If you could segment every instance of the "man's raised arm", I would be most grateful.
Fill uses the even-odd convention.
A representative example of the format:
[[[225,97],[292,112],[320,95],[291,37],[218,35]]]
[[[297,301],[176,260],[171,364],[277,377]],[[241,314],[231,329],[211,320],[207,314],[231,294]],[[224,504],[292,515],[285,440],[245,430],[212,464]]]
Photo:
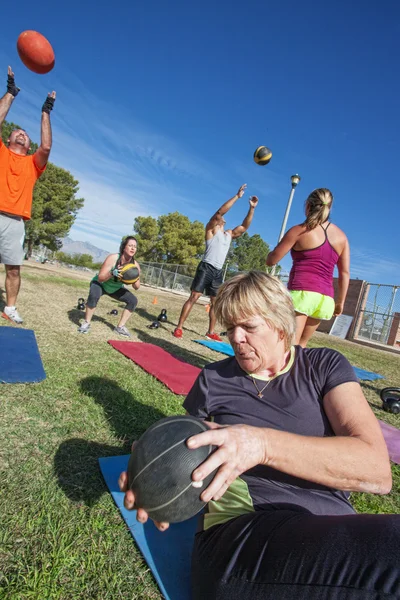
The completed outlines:
[[[241,225],[235,227],[232,231],[232,239],[238,238],[246,231],[247,231],[252,221],[254,215],[254,211],[258,203],[258,199],[256,196],[252,196],[249,200],[249,209],[247,214]]]
[[[10,66],[8,68],[7,87],[7,91],[5,95],[0,99],[0,126],[2,126],[10,108],[12,103],[20,90],[15,84],[14,74]]]
[[[34,155],[35,163],[39,169],[43,169],[47,163],[51,149],[52,143],[52,134],[50,117],[50,113],[53,108],[56,97],[56,93],[54,90],[46,99],[42,107],[41,128],[41,143]]]
[[[243,184],[239,189],[236,195],[224,203],[216,212],[211,218],[206,227],[206,230],[211,229],[216,225],[219,218],[227,213],[237,200],[243,196],[247,186],[247,184]]]

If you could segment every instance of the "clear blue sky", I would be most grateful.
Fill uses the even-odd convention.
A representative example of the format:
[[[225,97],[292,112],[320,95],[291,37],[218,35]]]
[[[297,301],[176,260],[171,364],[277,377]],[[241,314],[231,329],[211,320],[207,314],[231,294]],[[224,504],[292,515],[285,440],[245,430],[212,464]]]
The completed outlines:
[[[394,1],[381,3],[293,1],[269,2],[219,1],[121,2],[62,0],[45,7],[24,0],[7,5],[0,47],[0,63],[5,80],[8,63],[12,65],[21,91],[8,117],[26,127],[34,140],[39,138],[40,106],[48,90],[57,89],[58,97],[53,115],[54,133],[53,162],[70,170],[81,183],[81,194],[87,200],[70,234],[75,239],[89,241],[106,250],[114,251],[121,236],[131,231],[135,216],[161,214],[176,210],[203,222],[246,181],[249,193],[259,195],[260,202],[250,234],[259,233],[272,247],[276,242],[290,189],[290,174],[301,174],[288,226],[303,220],[303,201],[315,187],[329,187],[336,197],[331,219],[347,232],[352,250],[352,276],[379,283],[400,284],[400,204],[398,194],[398,154],[400,81],[398,71],[400,28],[400,5]],[[33,75],[21,63],[14,47],[19,32],[34,28],[48,37],[56,51],[56,66],[49,75]],[[263,143],[273,150],[272,162],[266,167],[256,166],[251,157],[255,148]],[[247,210],[247,196],[228,214],[228,226],[238,225]],[[285,258],[282,266],[290,268],[290,258]]]

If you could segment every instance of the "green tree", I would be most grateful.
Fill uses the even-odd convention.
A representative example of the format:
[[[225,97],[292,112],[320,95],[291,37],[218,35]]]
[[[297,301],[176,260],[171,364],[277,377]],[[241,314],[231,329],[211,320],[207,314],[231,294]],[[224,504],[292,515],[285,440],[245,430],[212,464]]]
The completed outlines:
[[[71,254],[65,253],[61,251],[57,251],[54,256],[55,259],[63,263],[67,264],[71,264],[77,266],[85,267],[96,270],[100,269],[102,263],[93,263],[93,257],[89,254]]]
[[[138,257],[144,261],[161,262],[172,264],[183,264],[192,267],[196,266],[199,259],[204,251],[204,225],[198,221],[192,221],[186,216],[178,212],[160,216],[156,219],[152,217],[139,217],[134,220],[134,231],[138,241]]]
[[[76,197],[79,188],[79,184],[68,171],[49,162],[44,173],[37,182],[34,189],[31,220],[26,222],[25,244],[28,256],[31,255],[33,247],[41,244],[54,251],[59,249],[61,243],[60,239],[66,236],[75,220],[78,210],[84,205],[84,199]],[[5,121],[2,128],[2,139],[6,144],[12,130],[20,127],[12,123]],[[29,154],[35,152],[38,146],[32,142]]]
[[[246,231],[242,236],[234,240],[227,258],[228,264],[228,270],[227,272],[230,276],[239,271],[244,271],[257,270],[266,272],[267,268],[265,263],[269,250],[269,245],[263,240],[259,234],[255,234],[251,237]]]
[[[91,255],[86,253],[82,254],[76,254],[75,257],[77,266],[92,268],[93,264],[93,260]]]
[[[158,258],[156,245],[159,239],[159,226],[157,220],[152,217],[142,217],[140,216],[135,219],[133,227],[138,244],[138,257],[145,261],[154,262],[159,262]]]
[[[61,244],[60,239],[66,236],[75,220],[78,210],[84,205],[84,199],[75,197],[78,191],[78,183],[68,171],[52,164],[48,163],[46,170],[36,184],[34,189],[31,219],[26,224],[26,232],[25,243],[27,247],[28,256],[30,256],[34,246],[42,244],[52,250],[58,250]]]

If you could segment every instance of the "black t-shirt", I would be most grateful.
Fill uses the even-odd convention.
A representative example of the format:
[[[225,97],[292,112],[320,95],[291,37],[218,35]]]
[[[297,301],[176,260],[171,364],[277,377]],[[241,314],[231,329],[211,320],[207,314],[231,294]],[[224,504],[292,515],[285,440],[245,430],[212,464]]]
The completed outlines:
[[[184,402],[184,407],[191,416],[212,420],[221,425],[244,424],[275,429],[302,435],[323,437],[335,435],[323,408],[323,398],[331,389],[345,382],[356,382],[357,378],[353,368],[344,356],[328,348],[306,349],[297,346],[292,349],[289,364],[283,372],[271,380],[260,399],[251,377],[242,370],[234,357],[207,365],[200,374]],[[348,500],[350,494],[292,476],[267,466],[259,465],[242,474],[218,502],[210,502],[205,520],[206,527],[223,522],[245,512],[257,510],[279,509],[284,505],[301,507],[315,514],[333,515],[350,514],[355,512]],[[261,390],[266,383],[259,379],[256,386]]]

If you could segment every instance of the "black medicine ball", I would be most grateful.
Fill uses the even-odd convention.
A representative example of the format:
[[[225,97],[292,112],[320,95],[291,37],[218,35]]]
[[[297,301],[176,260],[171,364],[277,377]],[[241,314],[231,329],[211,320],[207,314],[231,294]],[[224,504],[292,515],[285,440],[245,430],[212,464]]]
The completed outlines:
[[[255,150],[253,158],[255,162],[260,165],[265,165],[269,163],[272,157],[272,151],[268,148],[265,146],[260,146]]]
[[[200,420],[190,416],[175,416],[162,419],[149,428],[138,441],[130,458],[128,466],[128,474],[129,488],[135,493],[135,506],[145,509],[151,518],[156,521],[173,523],[183,521],[190,518],[199,512],[206,505],[199,497],[212,481],[215,471],[202,482],[193,482],[191,478],[193,472],[200,464],[204,462],[213,450],[211,445],[190,450],[186,444],[187,439],[208,429],[206,425]]]

